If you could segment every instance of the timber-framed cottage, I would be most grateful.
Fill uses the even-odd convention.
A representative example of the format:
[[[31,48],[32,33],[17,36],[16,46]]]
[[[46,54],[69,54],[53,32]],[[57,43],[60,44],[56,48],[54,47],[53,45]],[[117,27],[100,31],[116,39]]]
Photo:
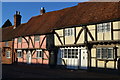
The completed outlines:
[[[118,66],[120,55],[120,24],[120,13],[119,15],[120,9],[120,2],[82,2],[84,3],[79,3],[78,5],[73,7],[67,8],[61,10],[44,13],[41,15],[35,16],[30,19],[27,23],[21,25],[17,28],[15,28],[13,34],[12,32],[14,43],[14,48],[16,45],[16,53],[21,54],[22,52],[28,54],[33,55],[35,50],[36,51],[38,47],[34,47],[35,42],[34,41],[32,36],[39,35],[42,37],[42,44],[44,41],[46,36],[46,48],[41,46],[39,49],[43,48],[43,51],[48,51],[49,57],[49,64],[54,66],[58,65],[59,66],[65,66],[66,68],[73,69],[82,69],[101,68],[105,69],[107,68],[114,69],[118,69],[119,65]],[[20,45],[23,43],[17,43],[22,41],[21,37],[22,37],[28,46],[24,48]],[[19,61],[25,61],[24,59],[26,56],[20,59],[19,57]],[[29,60],[32,58],[27,58],[29,64]],[[17,46],[21,46],[22,47],[17,47]],[[45,12],[44,9],[43,12]],[[38,40],[38,38],[35,39]]]

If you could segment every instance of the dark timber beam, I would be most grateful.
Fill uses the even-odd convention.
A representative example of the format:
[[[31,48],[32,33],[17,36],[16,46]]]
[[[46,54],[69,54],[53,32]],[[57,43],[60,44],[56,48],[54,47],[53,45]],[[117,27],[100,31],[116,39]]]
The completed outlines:
[[[44,41],[46,37],[46,34],[42,41],[40,45],[40,49],[41,47],[42,46]]]
[[[86,28],[87,32],[92,40],[93,42],[94,40],[94,39],[91,33],[87,27]]]
[[[57,35],[59,34],[55,32],[56,35],[61,44],[62,46],[63,44],[61,40],[59,35]]]
[[[88,43],[88,38],[87,31],[88,33],[87,26],[83,26],[84,32],[84,43],[88,53],[88,64],[87,62],[88,66],[88,71],[91,67],[91,53],[92,45]]]
[[[111,22],[111,40],[113,40],[113,22]]]
[[[74,27],[74,38],[76,42],[76,27]]]
[[[95,38],[97,42],[97,25],[95,25]]]
[[[79,32],[77,37],[74,43],[75,45],[77,43],[78,39],[79,39],[81,34],[83,30],[83,27]]]
[[[29,47],[29,40],[28,40],[24,37],[23,37],[27,43],[28,45],[28,49]]]
[[[85,26],[83,26],[84,32],[84,42],[87,46],[88,39],[87,32],[87,27]]]
[[[14,39],[12,39],[12,63],[16,62],[15,61],[15,57],[14,48]]]
[[[31,41],[33,48],[35,48],[35,46],[31,37],[29,35],[29,38]]]
[[[113,29],[113,31],[120,31],[120,29]]]
[[[63,29],[63,40],[65,46],[65,29]]]
[[[49,59],[49,58],[45,51],[43,51],[48,59]]]

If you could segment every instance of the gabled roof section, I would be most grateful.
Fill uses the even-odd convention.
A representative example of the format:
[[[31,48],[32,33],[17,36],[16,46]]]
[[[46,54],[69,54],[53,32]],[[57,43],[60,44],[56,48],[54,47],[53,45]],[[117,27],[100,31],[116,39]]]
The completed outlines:
[[[14,28],[13,30],[14,26],[8,26],[10,27],[0,28],[0,35],[2,35],[1,39],[2,38],[0,41],[0,42],[3,41],[11,41],[14,37],[15,39],[15,35],[13,35],[18,33],[14,33],[15,29]],[[26,24],[26,23],[22,24],[18,27],[21,27],[22,29],[22,26]],[[16,30],[18,28],[17,26]]]
[[[13,25],[12,24],[9,19],[3,24],[2,28],[8,27]]]
[[[2,31],[2,33],[0,33],[1,36],[2,34],[2,41],[7,41],[12,40],[13,36],[12,38],[13,27],[15,26],[8,26],[10,27],[1,28],[0,31]]]
[[[120,2],[82,2],[84,3],[79,3],[78,5],[73,7],[67,8],[61,10],[45,13],[43,15],[39,15],[31,18],[24,26],[20,27],[19,26],[16,30],[15,28],[15,37],[22,36],[30,35],[41,34],[45,34],[50,33],[54,30],[52,29],[57,29],[69,27],[74,26],[78,26],[82,25],[93,24],[101,22],[113,20],[117,20],[120,19],[120,13],[119,15],[120,9]]]

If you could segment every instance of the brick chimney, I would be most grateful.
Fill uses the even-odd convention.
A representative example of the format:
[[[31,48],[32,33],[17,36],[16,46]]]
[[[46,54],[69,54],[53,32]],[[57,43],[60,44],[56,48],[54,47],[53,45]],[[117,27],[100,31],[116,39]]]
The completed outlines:
[[[42,16],[45,12],[45,11],[44,7],[41,7],[40,13]]]
[[[16,11],[16,14],[14,16],[14,29],[20,25],[21,23],[21,17],[23,16],[21,16],[19,11]]]

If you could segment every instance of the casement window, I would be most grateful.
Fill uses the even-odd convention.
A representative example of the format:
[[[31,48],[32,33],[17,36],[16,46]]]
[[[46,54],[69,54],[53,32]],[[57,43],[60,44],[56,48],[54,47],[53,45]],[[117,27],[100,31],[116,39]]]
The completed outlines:
[[[22,41],[22,37],[19,37],[18,39],[18,43],[21,43]]]
[[[37,52],[36,57],[39,58],[43,58],[43,51],[41,50],[37,50]]]
[[[62,58],[78,58],[78,49],[62,49],[61,53],[62,51]]]
[[[65,29],[65,36],[73,36],[74,34],[74,28],[69,28]]]
[[[7,43],[9,42],[5,42],[5,45],[7,48],[9,44]]]
[[[96,55],[97,59],[114,59],[114,49],[112,48],[97,48],[97,50]]]
[[[10,58],[10,51],[6,51],[6,58]]]
[[[23,57],[22,50],[17,50],[17,56],[18,58],[22,58]]]
[[[40,36],[36,35],[35,37],[34,35],[34,40],[36,41],[40,41]]]
[[[110,21],[109,23],[107,23],[97,24],[97,30],[98,34],[100,32],[109,32],[111,27]]]

